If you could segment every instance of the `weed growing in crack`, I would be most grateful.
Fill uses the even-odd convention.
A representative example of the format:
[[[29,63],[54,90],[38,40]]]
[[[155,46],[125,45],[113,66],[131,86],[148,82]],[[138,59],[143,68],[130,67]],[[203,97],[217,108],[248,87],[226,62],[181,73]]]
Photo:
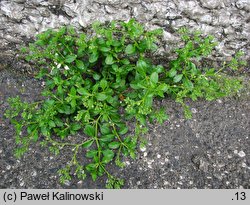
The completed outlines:
[[[228,95],[237,91],[241,88],[241,81],[220,73],[225,68],[218,70],[211,68],[199,68],[197,63],[205,56],[210,54],[215,45],[213,37],[209,36],[202,38],[200,33],[189,33],[186,29],[182,29],[181,33],[184,46],[175,50],[176,54],[175,59],[171,60],[167,69],[160,65],[154,65],[148,57],[153,52],[157,51],[157,44],[162,33],[160,29],[148,31],[140,24],[133,19],[128,22],[113,21],[105,25],[94,23],[88,34],[76,32],[73,28],[62,27],[58,30],[48,30],[38,35],[35,42],[22,50],[25,54],[26,60],[37,65],[40,69],[37,78],[45,80],[45,87],[42,93],[44,100],[30,103],[24,102],[19,97],[9,98],[10,109],[6,111],[5,116],[10,119],[16,130],[16,138],[17,148],[14,155],[21,157],[28,149],[31,143],[38,142],[43,146],[48,147],[50,151],[59,155],[65,147],[70,147],[72,151],[72,157],[66,166],[58,171],[62,183],[72,179],[72,170],[79,179],[84,179],[89,173],[94,181],[105,174],[108,178],[106,188],[120,188],[125,182],[107,169],[107,165],[112,162],[121,167],[125,167],[121,157],[136,158],[136,149],[140,143],[144,144],[143,134],[147,133],[147,123],[155,120],[162,124],[168,117],[164,107],[158,108],[153,107],[153,99],[170,96],[183,105],[186,117],[192,117],[188,107],[184,102],[187,97],[193,100],[200,98],[211,100]],[[135,123],[135,129],[130,131],[127,125],[128,121]],[[67,136],[77,136],[82,136],[73,143]],[[233,63],[234,69],[239,65],[237,58]],[[78,154],[84,152],[86,157]]]

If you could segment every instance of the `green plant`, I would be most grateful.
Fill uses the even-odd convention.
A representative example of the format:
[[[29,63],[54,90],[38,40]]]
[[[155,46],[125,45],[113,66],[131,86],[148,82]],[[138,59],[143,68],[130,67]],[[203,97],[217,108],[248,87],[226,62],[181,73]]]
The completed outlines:
[[[168,118],[164,108],[154,108],[153,99],[157,97],[171,96],[183,105],[187,117],[191,116],[184,102],[185,98],[197,99],[203,97],[210,100],[227,95],[238,90],[241,86],[240,81],[220,74],[214,69],[199,69],[194,60],[200,61],[202,57],[210,54],[215,44],[210,36],[203,38],[199,33],[191,34],[182,28],[182,35],[184,47],[176,49],[176,58],[170,62],[170,69],[166,69],[160,65],[154,65],[150,59],[151,53],[156,51],[162,29],[146,31],[142,25],[132,19],[128,22],[119,22],[113,21],[105,25],[95,22],[87,33],[78,33],[72,28],[64,27],[58,30],[48,30],[38,35],[36,41],[27,48],[23,48],[26,60],[37,65],[40,70],[36,77],[46,81],[46,85],[42,93],[43,101],[28,103],[23,101],[18,97],[9,99],[10,109],[6,111],[5,116],[9,118],[16,129],[16,138],[17,148],[14,155],[21,157],[28,149],[30,143],[39,141],[42,146],[48,146],[51,152],[58,154],[66,147],[70,147],[72,151],[72,157],[69,163],[63,168],[59,170],[60,181],[71,180],[71,169],[75,172],[78,178],[84,179],[88,173],[96,180],[98,176],[108,175],[107,188],[119,188],[123,185],[123,181],[110,173],[107,168],[107,164],[114,161],[117,166],[124,167],[122,156],[135,158],[138,144],[145,145],[143,134],[147,132],[147,122],[157,121],[162,124]],[[129,130],[128,120],[135,123],[135,130]],[[77,138],[73,142],[68,139],[69,134],[75,136],[78,132]],[[80,150],[85,152],[85,158],[79,155]]]

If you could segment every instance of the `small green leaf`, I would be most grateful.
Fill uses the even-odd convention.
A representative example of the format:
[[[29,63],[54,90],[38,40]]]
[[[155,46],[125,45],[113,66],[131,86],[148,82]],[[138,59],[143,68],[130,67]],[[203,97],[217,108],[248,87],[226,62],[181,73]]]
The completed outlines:
[[[66,55],[65,62],[68,63],[72,63],[74,61],[76,61],[74,60],[78,57],[75,55],[68,55],[67,57]]]
[[[150,81],[155,84],[159,83],[158,82],[158,73],[154,72],[153,72],[150,77]]]
[[[106,94],[102,93],[97,93],[96,95],[96,99],[100,101],[102,101],[106,100],[108,96]]]
[[[76,60],[76,64],[77,68],[81,69],[79,70],[84,70],[85,68],[85,67],[84,63],[80,60]]]
[[[71,125],[71,129],[75,131],[79,130],[80,128],[81,130],[81,125],[76,123],[75,123]]]
[[[146,95],[145,100],[144,102],[146,107],[152,107],[153,101],[153,97],[151,96],[147,96]]]
[[[110,130],[108,126],[103,125],[103,126],[100,127],[101,131],[102,134],[105,135],[110,133]]]
[[[35,130],[33,133],[33,140],[36,142],[38,139],[39,135],[38,134],[38,130]]]
[[[90,171],[91,173],[94,169],[95,171],[97,167],[97,164],[91,163],[86,166],[86,170]]]
[[[180,82],[183,76],[183,74],[178,74],[180,75],[176,75],[173,80],[175,83]]]
[[[88,89],[82,88],[78,88],[77,91],[78,93],[84,96],[88,96],[91,94],[86,90]]]
[[[50,128],[56,127],[56,125],[54,121],[50,120],[49,123]]]
[[[120,142],[115,141],[110,143],[109,143],[108,147],[111,149],[115,149],[119,148],[120,144]]]
[[[165,93],[169,88],[169,85],[168,85],[164,83],[162,84],[160,84],[157,88],[157,90],[162,91]]]
[[[100,141],[105,142],[111,142],[115,137],[115,135],[113,134],[109,134],[107,135],[101,136]]]
[[[47,128],[48,127],[43,126],[42,125],[41,130],[42,135],[47,136],[49,136],[49,132]]]
[[[88,148],[93,144],[93,140],[89,140],[85,142],[82,144],[83,149],[84,148]]]
[[[91,137],[95,137],[95,131],[94,127],[90,125],[86,125],[84,131],[85,134]]]
[[[91,174],[92,180],[95,181],[96,181],[97,177],[97,175],[96,171],[92,171]]]
[[[102,153],[104,157],[103,157],[102,161],[105,163],[107,163],[111,161],[112,160],[114,156],[114,152],[112,150],[106,149],[108,150],[104,150]]]
[[[120,61],[125,65],[129,65],[130,63],[131,62],[127,59],[124,59]]]
[[[108,86],[108,82],[104,79],[103,78],[100,82],[100,85],[103,90]]]
[[[114,63],[113,58],[113,56],[112,55],[108,55],[105,60],[105,63],[108,65],[112,65]]]
[[[143,69],[147,68],[147,63],[142,59],[141,59],[137,61],[137,67]]]
[[[127,54],[131,54],[135,53],[136,49],[135,48],[132,44],[131,44],[127,45],[127,47],[125,49],[125,53]]]
[[[87,152],[86,155],[87,158],[91,158],[95,157],[98,153],[98,151],[96,150],[91,150]]]
[[[187,89],[192,90],[194,87],[193,83],[188,79],[184,78],[186,79],[183,79],[183,84]]]
[[[123,128],[119,131],[120,136],[121,135],[123,135],[127,133],[128,132],[128,128],[126,127],[125,127]]]
[[[89,60],[90,63],[93,63],[97,61],[99,56],[98,55],[98,54],[99,53],[95,52],[91,54]]]
[[[174,77],[177,73],[176,69],[174,69],[172,68],[169,72],[169,74],[168,72],[169,77]]]
[[[102,47],[99,49],[103,52],[107,52],[110,51],[110,48],[108,47]]]

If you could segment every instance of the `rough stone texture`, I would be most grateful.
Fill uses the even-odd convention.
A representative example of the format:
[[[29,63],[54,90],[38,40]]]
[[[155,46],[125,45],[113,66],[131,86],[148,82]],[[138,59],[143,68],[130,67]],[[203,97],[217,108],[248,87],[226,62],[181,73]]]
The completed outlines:
[[[50,0],[5,0],[0,2],[0,48],[1,54],[5,59],[12,60],[16,53],[17,48],[24,42],[33,38],[34,34],[38,33],[49,28],[55,28],[64,25],[72,25],[78,28],[84,27],[96,20],[103,22],[108,20],[127,20],[133,17],[145,24],[149,28],[153,28],[160,27],[164,29],[164,37],[167,42],[162,50],[168,52],[172,44],[176,45],[177,42],[175,30],[182,26],[186,26],[192,29],[199,29],[208,34],[212,34],[216,36],[220,43],[217,47],[217,51],[212,58],[217,60],[228,59],[237,50],[243,50],[246,54],[246,59],[250,61],[250,0],[147,0]]]

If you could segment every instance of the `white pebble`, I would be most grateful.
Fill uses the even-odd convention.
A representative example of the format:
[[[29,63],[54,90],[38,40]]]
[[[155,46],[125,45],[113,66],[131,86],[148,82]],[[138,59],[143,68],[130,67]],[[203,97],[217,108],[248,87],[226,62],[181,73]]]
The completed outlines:
[[[164,181],[164,185],[168,185],[170,183],[168,181]]]
[[[37,172],[35,171],[34,171],[30,174],[34,177],[37,176]]]
[[[71,185],[70,181],[68,180],[67,179],[64,183],[64,185],[69,186]]]
[[[245,157],[247,155],[243,152],[245,151],[241,151],[237,154],[241,157]]]
[[[129,161],[124,162],[127,163],[125,164],[129,166],[130,164],[130,162]]]
[[[198,112],[197,111],[195,108],[191,108],[191,112],[194,114]]]
[[[218,103],[222,103],[222,100],[218,99],[217,101]]]

